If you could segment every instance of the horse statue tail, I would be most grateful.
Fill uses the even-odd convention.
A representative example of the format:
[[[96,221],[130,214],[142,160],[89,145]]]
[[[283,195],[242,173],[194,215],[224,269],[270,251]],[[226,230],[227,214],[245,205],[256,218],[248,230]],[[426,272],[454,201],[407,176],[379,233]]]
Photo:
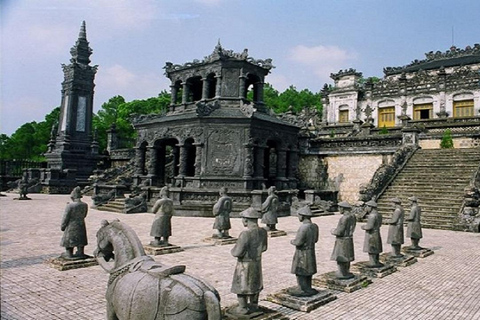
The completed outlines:
[[[204,293],[204,298],[208,319],[209,320],[220,320],[221,318],[221,312],[220,301],[216,294],[212,291],[208,291]]]

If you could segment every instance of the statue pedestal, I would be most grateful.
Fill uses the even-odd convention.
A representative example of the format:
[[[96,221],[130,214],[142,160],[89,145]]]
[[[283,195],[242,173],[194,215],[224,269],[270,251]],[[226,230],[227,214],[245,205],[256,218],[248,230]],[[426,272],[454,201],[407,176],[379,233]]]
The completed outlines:
[[[280,230],[271,231],[267,230],[268,237],[273,237],[271,238],[276,237],[285,236],[288,234],[284,231]]]
[[[434,251],[430,249],[426,248],[416,249],[411,249],[411,247],[409,246],[404,246],[401,251],[406,254],[413,256],[417,258],[424,258],[426,257],[434,254]]]
[[[160,255],[174,253],[184,251],[184,249],[179,246],[169,244],[171,245],[167,246],[159,246],[145,245],[143,246],[145,251],[148,255]]]
[[[98,264],[96,258],[89,256],[85,256],[85,258],[79,258],[67,259],[61,256],[59,257],[51,258],[46,261],[50,267],[54,268],[60,271],[82,268],[93,266]]]
[[[314,295],[305,297],[293,296],[288,293],[289,288],[280,291],[271,295],[267,295],[267,300],[281,305],[286,307],[304,312],[309,312],[333,300],[338,298],[328,290],[318,290],[318,293]]]
[[[223,319],[232,320],[251,320],[249,319],[258,320],[288,320],[288,318],[284,316],[280,313],[276,311],[260,306],[258,307],[258,311],[243,315],[236,314],[232,312],[238,305],[233,305],[235,306],[230,307],[225,310],[225,315]]]
[[[238,238],[232,238],[234,237],[228,238],[219,238],[209,237],[202,240],[205,242],[215,245],[225,245],[234,244],[237,242]]]
[[[351,268],[352,272],[358,273],[365,276],[373,278],[382,278],[393,273],[397,271],[397,268],[393,265],[387,263],[383,266],[379,267],[370,267],[369,268],[367,260],[363,262],[359,262],[352,265]]]
[[[392,257],[391,254],[387,253],[382,253],[380,256],[380,261],[383,263],[399,267],[406,267],[411,265],[417,262],[417,260],[414,256],[410,255],[405,255],[402,257]]]
[[[372,281],[364,275],[355,274],[354,278],[348,279],[337,279],[334,271],[314,277],[312,282],[316,286],[325,287],[332,290],[341,291],[349,293],[353,292],[369,285]]]
[[[12,200],[33,200],[31,198],[25,196],[25,197],[12,198],[14,199]]]

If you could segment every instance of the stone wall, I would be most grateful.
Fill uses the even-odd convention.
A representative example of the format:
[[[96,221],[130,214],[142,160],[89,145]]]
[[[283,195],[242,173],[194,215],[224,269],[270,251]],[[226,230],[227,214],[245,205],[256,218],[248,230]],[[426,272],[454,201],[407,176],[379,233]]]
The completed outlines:
[[[454,148],[472,148],[479,147],[480,143],[479,139],[471,138],[453,138]],[[421,139],[419,142],[419,146],[423,149],[439,149],[440,145],[441,139]]]
[[[327,167],[323,157],[316,155],[302,155],[299,160],[299,171],[298,169],[299,176],[299,189],[307,189],[322,190],[327,188],[328,184]]]
[[[327,170],[329,179],[336,181],[339,189],[339,201],[347,201],[351,203],[358,201],[359,195],[360,185],[367,184],[371,179],[376,171],[390,156],[376,155],[365,155],[335,156],[329,156],[325,159],[328,168]]]

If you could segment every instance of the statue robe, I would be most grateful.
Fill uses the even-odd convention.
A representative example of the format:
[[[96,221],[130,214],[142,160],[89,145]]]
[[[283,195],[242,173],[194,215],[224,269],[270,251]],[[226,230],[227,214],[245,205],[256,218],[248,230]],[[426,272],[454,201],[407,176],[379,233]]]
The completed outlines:
[[[372,254],[380,254],[383,250],[382,241],[380,232],[380,228],[382,224],[382,217],[376,209],[372,209],[367,218],[367,223],[363,228],[365,231],[365,235],[363,251]]]
[[[271,224],[277,224],[278,222],[277,215],[278,203],[279,203],[277,195],[271,195],[267,197],[267,198],[261,206],[262,218],[261,222],[268,225]]]
[[[155,218],[152,225],[150,235],[154,237],[167,237],[171,236],[171,219],[174,212],[173,205],[173,201],[168,198],[163,198],[158,200],[157,200],[152,210],[155,214]]]
[[[227,230],[231,229],[230,217],[230,213],[232,208],[232,199],[227,196],[222,196],[213,207],[213,214],[215,217],[215,221],[212,229],[223,230]]]
[[[64,233],[61,242],[61,246],[68,248],[71,248],[79,246],[85,246],[88,244],[87,237],[85,221],[85,217],[87,216],[88,209],[88,205],[85,203],[80,201],[76,201],[68,204],[65,210],[62,221],[61,225],[61,229]]]
[[[409,216],[407,220],[408,221],[407,228],[407,237],[415,239],[421,239],[423,235],[422,236],[421,219],[421,210],[418,204],[413,204],[411,208],[411,211]]]
[[[355,260],[354,253],[353,234],[355,229],[356,223],[356,218],[351,212],[347,212],[343,214],[338,223],[337,228],[332,231],[332,234],[336,236],[336,239],[333,251],[330,259],[339,262],[350,262]]]
[[[403,208],[399,207],[401,208],[396,208],[392,216],[392,217],[388,223],[390,224],[388,234],[387,243],[389,244],[396,245],[400,245],[404,243],[404,229],[403,225],[404,219],[404,212]]]
[[[314,275],[317,271],[316,259],[315,250],[315,243],[318,242],[319,234],[318,226],[310,221],[302,224],[297,232],[295,239],[291,243],[296,246],[296,250],[294,256],[292,264],[291,273],[302,276],[309,276]]]
[[[231,290],[232,293],[243,295],[251,295],[259,293],[263,288],[262,264],[261,261],[262,253],[267,250],[267,233],[265,229],[256,226],[255,228],[248,229],[241,232],[235,245],[231,252],[232,256],[237,257],[237,262],[233,278]]]

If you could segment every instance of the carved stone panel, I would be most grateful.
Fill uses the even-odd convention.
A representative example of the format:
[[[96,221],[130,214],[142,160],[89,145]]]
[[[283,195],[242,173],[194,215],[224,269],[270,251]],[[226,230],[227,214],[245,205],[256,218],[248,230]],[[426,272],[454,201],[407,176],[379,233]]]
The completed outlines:
[[[243,140],[243,132],[239,130],[227,128],[219,128],[217,129],[212,129],[208,134],[207,153],[208,151],[207,159],[209,159],[207,163],[207,174],[218,176],[242,176],[243,172],[241,172],[242,157],[241,153],[244,148],[242,144]]]
[[[222,86],[222,95],[225,97],[238,97],[239,78],[240,74],[240,70],[238,69],[223,69]]]

